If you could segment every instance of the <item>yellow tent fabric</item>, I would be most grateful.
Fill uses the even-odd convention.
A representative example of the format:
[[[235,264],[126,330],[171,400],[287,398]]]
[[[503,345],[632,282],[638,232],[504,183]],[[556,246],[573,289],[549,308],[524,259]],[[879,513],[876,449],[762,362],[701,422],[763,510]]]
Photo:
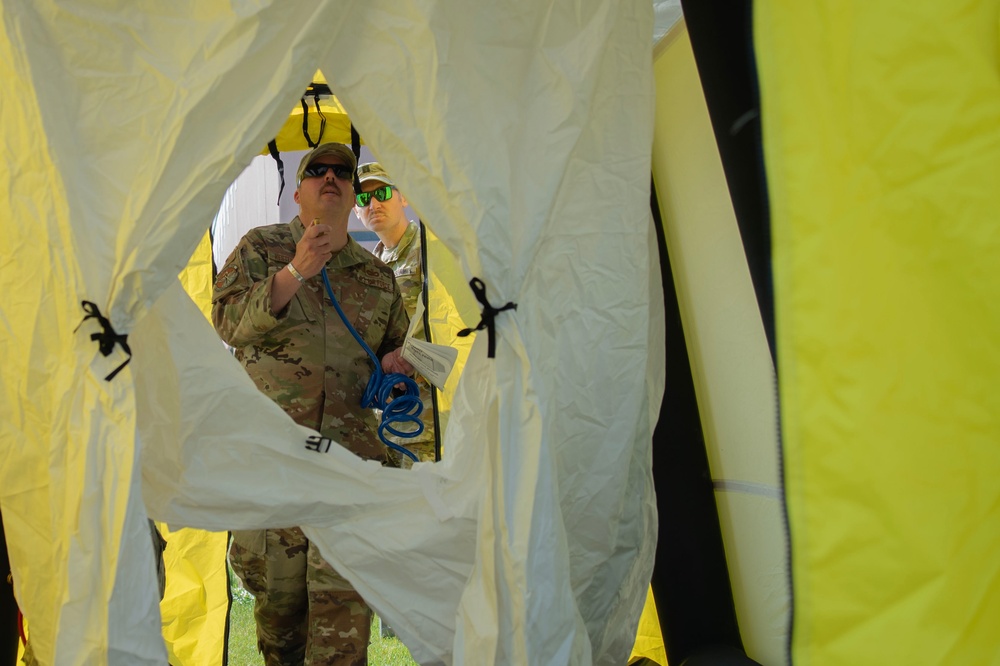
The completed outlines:
[[[226,563],[228,536],[227,532],[208,532],[188,528],[172,531],[161,525],[161,531],[168,544],[164,554],[166,570],[166,590],[160,608],[163,625],[163,635],[170,664],[174,666],[210,666],[224,663],[226,627],[229,606],[228,577]]]
[[[798,664],[1000,664],[1000,445],[1000,345],[999,213],[1000,209],[1000,79],[997,75],[999,1],[947,2],[761,0],[755,3],[755,39],[760,76],[765,159],[771,208],[778,359],[787,503],[792,543],[794,596],[793,663]]]
[[[431,225],[427,223],[426,236],[426,248],[428,272],[428,319],[432,342],[456,348],[459,352],[454,368],[445,385],[438,390],[438,399],[440,431],[445,431],[459,379],[466,364],[474,340],[470,337],[460,337],[456,334],[463,329],[473,327],[478,323],[480,313],[478,304],[468,288],[457,257],[434,234]]]
[[[661,666],[668,666],[668,661],[653,594],[651,588],[648,593],[638,627],[635,644],[629,659],[629,663],[642,658],[647,659]]]
[[[226,626],[229,608],[229,582],[226,564],[228,533],[184,528],[174,531],[161,522],[158,527],[168,544],[163,554],[166,572],[166,586],[160,609],[168,660],[172,666],[210,666],[224,664]],[[212,250],[209,234],[206,233],[179,278],[181,285],[206,317],[210,316],[212,282]]]
[[[216,530],[299,524],[424,662],[606,663],[626,660],[648,584],[656,531],[649,443],[663,389],[663,365],[648,362],[664,346],[659,278],[645,251],[649,235],[648,178],[652,117],[649,4],[646,0],[521,2],[516,8],[455,0],[366,2],[363,11],[345,11],[342,3],[187,1],[166,4],[141,0],[111,13],[101,0],[10,2],[0,4],[0,77],[5,85],[0,114],[0,234],[9,242],[0,287],[3,294],[0,495],[18,600],[32,625],[41,663],[158,665],[166,661],[146,514],[172,526]],[[518,309],[496,319],[496,357],[487,357],[488,334],[477,333],[453,402],[443,463],[399,471],[366,464],[336,445],[321,455],[304,447],[309,436],[256,390],[176,279],[200,241],[227,184],[278,130],[316,67],[323,69],[367,140],[470,277],[484,280],[491,303],[518,302]],[[113,380],[105,380],[127,358],[121,334],[134,356]],[[387,531],[395,543],[373,545]],[[227,111],[239,104],[239,123]]]
[[[186,266],[177,277],[185,291],[197,305],[206,318],[210,320],[213,277],[213,261],[210,234],[206,231]]]
[[[301,102],[297,102],[274,137],[275,146],[279,152],[310,149],[311,145],[306,138],[306,131],[314,144],[336,141],[351,145],[351,123],[346,111],[340,102],[333,95],[319,95],[318,100],[312,95],[305,96],[307,110],[303,110]],[[317,70],[310,82],[322,84],[327,83],[326,78]],[[268,149],[264,148],[261,154],[268,154]],[[306,127],[302,128],[304,116],[306,121]]]

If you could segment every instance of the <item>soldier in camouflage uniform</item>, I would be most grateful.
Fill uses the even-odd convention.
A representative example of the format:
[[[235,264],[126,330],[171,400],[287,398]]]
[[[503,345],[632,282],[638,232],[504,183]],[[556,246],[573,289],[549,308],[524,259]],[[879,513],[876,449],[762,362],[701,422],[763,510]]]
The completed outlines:
[[[380,239],[374,250],[374,255],[391,267],[401,291],[408,316],[413,317],[422,292],[423,280],[421,241],[418,224],[407,219],[405,213],[406,199],[397,189],[385,170],[377,161],[358,166],[357,172],[362,192],[371,196],[358,196],[355,212],[367,229],[375,232]],[[416,379],[424,409],[421,416],[424,426],[423,432],[415,438],[399,438],[390,436],[393,441],[409,449],[422,461],[436,461],[435,436],[431,387],[425,378],[418,375]],[[414,334],[415,338],[426,339],[422,322],[418,322]],[[406,457],[402,464],[407,465],[410,461]]]
[[[348,331],[326,295],[320,272],[325,266],[337,300],[358,333],[381,360],[384,371],[411,374],[413,369],[399,355],[409,321],[392,271],[347,236],[348,217],[353,203],[354,154],[343,144],[323,144],[306,155],[299,166],[295,198],[301,213],[289,223],[255,228],[245,235],[218,274],[213,296],[213,321],[222,339],[229,344],[258,387],[298,423],[340,443],[360,457],[391,464],[384,445],[378,440],[376,418],[371,409],[361,407],[361,396],[373,370],[367,354]],[[258,645],[267,665],[366,664],[371,614],[363,599],[324,559],[298,528],[251,531],[234,531],[230,554],[231,565],[255,599]]]

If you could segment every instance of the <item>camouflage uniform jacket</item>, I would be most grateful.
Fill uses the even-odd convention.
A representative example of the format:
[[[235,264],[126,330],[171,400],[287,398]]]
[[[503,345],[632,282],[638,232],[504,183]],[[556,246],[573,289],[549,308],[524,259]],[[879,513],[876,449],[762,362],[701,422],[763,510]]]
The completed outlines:
[[[423,285],[423,278],[421,258],[421,240],[417,223],[410,220],[406,230],[395,247],[387,250],[383,242],[379,241],[375,247],[374,254],[392,269],[401,292],[407,313],[412,318],[415,312],[417,304],[420,299]]]
[[[393,270],[409,317],[413,317],[423,289],[423,279],[421,241],[418,224],[410,220],[406,230],[395,247],[388,250],[380,240],[372,252]],[[435,438],[431,386],[422,376],[417,375],[416,379],[424,409],[421,418],[426,428],[418,438],[401,438],[391,437],[392,441],[407,447],[423,461],[433,461],[435,456],[434,446]],[[415,326],[413,334],[415,338],[426,340],[423,323],[419,321]]]
[[[260,389],[297,422],[339,442],[362,458],[387,461],[386,448],[377,438],[377,418],[371,409],[360,406],[361,398],[373,369],[369,356],[351,335],[327,297],[321,275],[314,276],[301,286],[284,310],[274,317],[271,312],[271,284],[274,275],[291,261],[305,228],[297,216],[290,223],[260,227],[247,232],[217,276],[213,296],[212,320],[223,341],[235,348],[235,355]],[[355,329],[379,358],[403,344],[409,320],[391,270],[349,238],[346,246],[332,256],[325,266],[336,298]]]

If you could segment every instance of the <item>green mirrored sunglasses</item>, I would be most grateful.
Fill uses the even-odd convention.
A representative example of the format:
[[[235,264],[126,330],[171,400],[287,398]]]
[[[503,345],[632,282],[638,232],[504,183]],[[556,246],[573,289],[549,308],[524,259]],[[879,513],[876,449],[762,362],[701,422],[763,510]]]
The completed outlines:
[[[370,203],[373,197],[380,202],[383,202],[392,198],[392,186],[387,185],[382,187],[377,188],[370,192],[363,192],[356,194],[356,202],[359,207],[367,207]]]

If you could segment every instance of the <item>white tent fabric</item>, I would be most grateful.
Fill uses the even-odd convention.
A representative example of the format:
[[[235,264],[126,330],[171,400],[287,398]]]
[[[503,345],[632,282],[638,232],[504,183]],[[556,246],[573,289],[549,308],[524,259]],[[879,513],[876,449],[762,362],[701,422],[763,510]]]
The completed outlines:
[[[654,30],[653,39],[655,51],[659,51],[662,42],[674,27],[683,17],[683,11],[681,5],[680,0],[653,0],[654,18]]]
[[[652,122],[651,7],[648,0],[529,0],[501,4],[448,0],[282,3],[271,0],[155,2],[5,0],[0,7],[0,71],[5,88],[0,113],[0,204],[4,205],[3,322],[0,495],[18,596],[42,664],[151,664],[164,662],[145,513],[168,524],[218,530],[301,524],[331,562],[350,578],[423,663],[620,664],[627,658],[651,571],[656,529],[649,445],[663,389],[662,301],[648,206]],[[364,463],[336,446],[321,454],[305,448],[306,432],[258,393],[175,279],[211,221],[227,185],[271,136],[316,69],[322,70],[361,131],[437,234],[487,286],[492,304],[518,303],[497,318],[496,359],[486,358],[487,334],[480,331],[459,387],[446,439],[449,460],[403,472]],[[126,358],[119,347],[105,357],[90,336],[101,331],[96,319],[83,320],[81,301],[93,301],[132,345],[133,362],[110,382],[103,378]]]

